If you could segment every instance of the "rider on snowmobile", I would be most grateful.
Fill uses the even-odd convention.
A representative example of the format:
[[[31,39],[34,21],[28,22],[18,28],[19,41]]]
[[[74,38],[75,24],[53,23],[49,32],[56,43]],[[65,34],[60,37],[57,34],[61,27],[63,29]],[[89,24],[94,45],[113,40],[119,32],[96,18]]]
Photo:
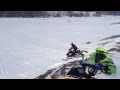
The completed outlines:
[[[71,43],[71,48],[67,50],[69,50],[67,54],[66,53],[67,58],[71,57],[71,58],[75,56],[76,54],[81,55],[82,59],[83,60],[84,60],[84,56],[83,52],[89,53],[87,51],[83,50],[78,50],[78,48],[75,44]]]
[[[77,47],[75,44],[71,43],[71,45],[70,43],[71,47],[66,55],[67,57],[71,57],[75,55],[77,51],[78,48]]]
[[[75,44],[71,43],[71,47],[72,48],[68,49],[73,51],[73,55],[75,55],[75,53],[76,53],[78,48],[77,47]]]
[[[96,52],[92,53],[91,53],[89,58],[92,64],[96,64],[100,63],[105,66],[104,69],[103,69],[105,74],[109,74],[109,75],[113,73],[116,73],[116,66],[115,66],[113,61],[112,58],[108,57],[108,53],[104,48],[100,47],[98,48],[96,48]]]

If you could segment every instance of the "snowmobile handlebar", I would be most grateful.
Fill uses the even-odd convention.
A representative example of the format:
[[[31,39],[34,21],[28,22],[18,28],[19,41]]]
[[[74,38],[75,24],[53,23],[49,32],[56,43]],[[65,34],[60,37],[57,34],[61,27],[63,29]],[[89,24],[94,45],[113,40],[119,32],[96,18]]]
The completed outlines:
[[[106,65],[101,64],[103,63],[98,63],[94,65],[95,64],[92,64],[86,63],[81,60],[79,61],[80,65],[84,66],[82,67],[87,67],[88,65],[88,74],[91,76],[95,76],[98,70],[101,70],[102,71],[105,66]]]
[[[88,53],[89,52],[85,50],[81,51],[84,52]]]

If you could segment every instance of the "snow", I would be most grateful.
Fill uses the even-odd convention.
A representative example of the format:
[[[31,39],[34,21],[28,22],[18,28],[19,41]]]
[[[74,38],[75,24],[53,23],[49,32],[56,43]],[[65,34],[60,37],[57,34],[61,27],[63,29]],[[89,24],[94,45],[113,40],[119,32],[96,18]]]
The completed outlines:
[[[93,52],[98,45],[99,40],[114,35],[120,34],[120,25],[118,24],[110,25],[113,23],[120,22],[120,17],[116,16],[117,17],[111,16],[104,16],[102,17],[71,17],[51,18],[0,18],[0,78],[18,78],[22,79],[27,78],[34,78],[39,75],[44,73],[45,72],[50,68],[56,67],[67,62],[62,60],[62,58],[65,58],[66,53],[69,47],[71,42],[75,43],[79,48],[84,50],[85,49],[89,51],[89,53],[85,55],[89,56],[90,53]],[[119,61],[117,58],[120,58],[120,57],[119,53],[115,53],[115,57],[114,61],[117,66],[118,69],[120,68]],[[111,76],[108,78],[120,78],[120,71],[118,70],[118,74],[115,76]],[[109,44],[104,47],[108,48],[113,47],[115,41],[114,42]],[[93,42],[92,43],[92,44],[87,45],[82,43],[84,43],[89,41]],[[101,77],[106,78],[104,75]],[[120,41],[119,39],[115,39],[118,41]]]

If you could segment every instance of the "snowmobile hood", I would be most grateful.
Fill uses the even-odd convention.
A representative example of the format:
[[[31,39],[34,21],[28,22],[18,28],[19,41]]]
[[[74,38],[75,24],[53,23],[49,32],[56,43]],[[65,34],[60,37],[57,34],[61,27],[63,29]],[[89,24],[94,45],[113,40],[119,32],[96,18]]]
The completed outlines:
[[[61,78],[59,79],[78,79],[73,77],[69,75]]]

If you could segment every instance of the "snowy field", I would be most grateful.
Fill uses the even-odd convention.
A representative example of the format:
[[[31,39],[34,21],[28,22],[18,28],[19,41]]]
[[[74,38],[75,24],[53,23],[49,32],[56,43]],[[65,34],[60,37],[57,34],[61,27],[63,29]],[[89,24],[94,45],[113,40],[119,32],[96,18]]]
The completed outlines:
[[[70,43],[72,42],[76,44],[80,49],[84,49],[89,51],[89,53],[93,52],[97,46],[96,45],[97,42],[102,39],[114,35],[120,34],[120,24],[111,24],[114,23],[120,22],[120,17],[116,16],[117,17],[111,16],[104,16],[102,17],[75,17],[69,18],[71,17],[53,18],[0,18],[0,78],[11,79],[22,79],[27,78],[31,79],[45,72],[53,66],[58,64],[65,63],[65,61],[62,61],[62,58],[65,58],[65,56],[69,47],[70,49]],[[116,64],[120,69],[120,61],[118,58],[120,58],[120,54],[116,52],[115,57],[118,59],[114,58],[115,65]],[[119,78],[120,80],[120,72],[118,69],[118,73],[116,76],[108,77],[111,78]],[[84,43],[89,42],[90,41],[94,44],[88,45],[84,45]],[[105,47],[108,48],[112,46],[112,45],[111,46]],[[117,40],[120,42],[120,39]]]

